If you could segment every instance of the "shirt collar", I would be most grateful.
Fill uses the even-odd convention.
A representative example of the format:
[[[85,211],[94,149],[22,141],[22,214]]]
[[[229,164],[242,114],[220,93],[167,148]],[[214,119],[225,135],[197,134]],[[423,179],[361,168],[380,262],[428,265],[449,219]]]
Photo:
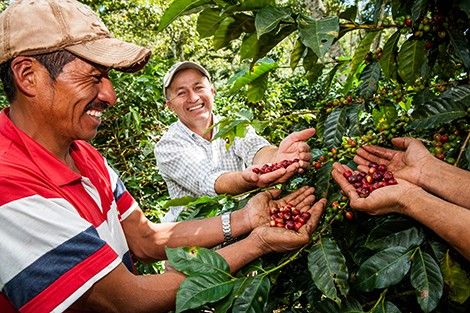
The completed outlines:
[[[9,118],[9,107],[0,112],[0,135],[12,141],[13,144],[28,157],[30,162],[34,164],[37,168],[55,184],[60,186],[65,185],[77,180],[81,180],[81,176],[69,168],[55,156],[25,133],[16,126]],[[70,149],[72,153],[77,153],[78,147],[73,143]]]
[[[204,140],[206,140],[194,132],[190,129],[182,122],[178,119],[176,123],[180,129],[181,130],[189,135],[190,137],[195,138],[200,138]],[[215,125],[220,121],[220,117],[212,113],[213,125]],[[212,132],[212,139],[218,131],[218,127],[216,126],[214,126]]]

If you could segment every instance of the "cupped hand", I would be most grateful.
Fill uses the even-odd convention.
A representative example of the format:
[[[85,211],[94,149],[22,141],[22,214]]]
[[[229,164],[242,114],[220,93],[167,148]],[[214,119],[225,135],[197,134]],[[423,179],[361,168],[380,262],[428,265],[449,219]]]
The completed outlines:
[[[315,202],[314,188],[312,187],[305,186],[277,200],[281,192],[281,190],[273,189],[259,193],[249,200],[247,204],[243,210],[245,210],[244,214],[248,217],[249,223],[252,229],[269,222],[270,218],[270,208],[279,208],[287,205],[288,203],[292,206],[297,208],[302,211],[308,209]]]
[[[310,241],[311,235],[318,225],[318,223],[323,213],[326,203],[326,199],[322,199],[317,202],[306,207],[302,210],[309,212],[311,215],[310,219],[297,231],[279,227],[270,227],[269,225],[265,224],[254,229],[250,236],[254,238],[259,244],[261,248],[265,253],[274,252],[286,252],[298,249]]]
[[[333,166],[332,176],[337,183],[350,200],[350,204],[351,208],[373,215],[379,215],[391,213],[403,213],[409,203],[412,201],[414,193],[423,189],[403,179],[397,179],[398,184],[386,186],[373,191],[365,198],[361,198],[357,192],[355,187],[349,183],[343,175],[344,171],[351,170],[346,166],[336,162]]]
[[[390,171],[394,173],[395,177],[404,179],[414,184],[419,185],[421,175],[423,167],[428,166],[434,159],[431,154],[419,140],[407,137],[403,138],[396,138],[392,139],[392,143],[398,148],[406,151],[394,150],[372,145],[367,145],[359,148],[353,160],[359,165],[358,169],[367,173],[367,167],[370,162],[374,162],[386,165]]]
[[[316,133],[315,128],[310,128],[301,131],[292,133],[282,140],[277,151],[275,158],[275,162],[280,162],[284,160],[288,160],[299,159],[299,167],[298,171],[301,172],[309,166],[311,158],[310,148],[306,141]]]
[[[246,169],[242,172],[242,177],[246,182],[254,187],[262,188],[270,186],[276,184],[285,182],[289,179],[296,174],[299,168],[299,162],[294,162],[286,168],[280,168],[271,172],[262,174],[261,173],[257,174],[253,172],[253,168],[258,166],[253,166]]]

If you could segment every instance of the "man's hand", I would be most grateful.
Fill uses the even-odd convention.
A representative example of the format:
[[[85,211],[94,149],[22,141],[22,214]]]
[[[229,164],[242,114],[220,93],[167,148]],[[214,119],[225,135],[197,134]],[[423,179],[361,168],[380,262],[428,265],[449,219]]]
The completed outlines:
[[[430,153],[419,140],[411,138],[393,138],[392,143],[397,147],[405,151],[400,151],[388,149],[382,147],[371,145],[364,146],[357,150],[357,154],[354,158],[354,161],[359,165],[358,168],[362,171],[367,172],[367,165],[371,162],[375,162],[379,164],[385,164],[389,170],[393,172],[396,177],[403,179],[420,186],[420,177],[422,172],[422,168],[426,166],[433,160],[433,156]]]
[[[286,168],[280,168],[271,172],[262,174],[257,174],[253,172],[253,168],[258,166],[253,166],[246,169],[241,173],[242,177],[247,184],[255,187],[262,188],[270,186],[276,184],[285,182],[289,179],[298,171],[299,167],[299,162],[294,162]]]
[[[269,225],[265,224],[254,229],[250,236],[254,238],[259,243],[260,247],[264,253],[275,252],[286,252],[298,249],[309,242],[311,235],[316,228],[323,212],[326,203],[326,199],[321,199],[312,206],[312,203],[303,207],[301,211],[308,211],[311,215],[310,219],[297,231],[287,229],[278,227],[270,227]]]
[[[314,188],[312,187],[305,186],[293,192],[278,200],[273,200],[278,197],[281,192],[280,190],[274,189],[262,192],[250,199],[244,209],[244,215],[248,218],[248,222],[252,229],[265,224],[269,223],[270,217],[270,208],[279,208],[287,205],[288,203],[292,206],[302,211],[308,210],[315,201]]]
[[[279,162],[284,160],[288,160],[299,159],[299,173],[303,172],[303,170],[307,168],[311,159],[310,146],[305,142],[316,133],[314,128],[310,128],[301,131],[292,133],[282,140],[276,153],[275,160],[274,162]]]
[[[386,186],[372,191],[367,198],[361,198],[356,191],[355,187],[349,183],[343,175],[344,171],[351,170],[346,166],[336,162],[333,166],[332,176],[339,185],[345,194],[349,197],[351,208],[373,215],[380,215],[390,213],[404,213],[404,211],[413,198],[414,193],[423,189],[405,180],[397,179],[398,184]]]

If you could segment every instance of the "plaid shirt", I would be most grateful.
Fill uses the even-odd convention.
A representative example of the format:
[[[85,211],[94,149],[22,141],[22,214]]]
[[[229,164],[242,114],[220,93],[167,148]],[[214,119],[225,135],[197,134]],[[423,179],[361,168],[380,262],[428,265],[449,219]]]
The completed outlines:
[[[220,139],[209,141],[196,134],[179,120],[171,125],[169,129],[155,145],[155,153],[158,168],[168,187],[170,198],[179,198],[184,196],[199,197],[205,195],[217,195],[214,187],[216,179],[221,175],[228,172],[241,171],[250,166],[256,153],[262,148],[271,145],[268,141],[258,135],[251,126],[244,138],[237,138],[227,151],[224,140]],[[174,221],[182,210],[182,207],[172,207],[162,221]],[[214,124],[218,119],[214,116]],[[213,134],[218,133],[215,128]]]

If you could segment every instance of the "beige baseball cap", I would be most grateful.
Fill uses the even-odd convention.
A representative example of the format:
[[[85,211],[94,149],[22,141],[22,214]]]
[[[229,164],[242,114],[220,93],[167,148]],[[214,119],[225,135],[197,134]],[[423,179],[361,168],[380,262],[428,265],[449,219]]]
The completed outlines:
[[[88,61],[114,69],[127,72],[134,72],[144,67],[150,56],[150,50],[146,48],[114,38],[102,21],[89,7],[75,0],[17,0],[6,8],[0,15],[0,64],[19,55],[33,55],[52,52],[64,49]]]
[[[189,61],[182,61],[184,62],[180,62],[173,64],[165,75],[163,79],[163,93],[166,98],[166,89],[168,88],[172,81],[176,73],[181,70],[191,68],[199,70],[201,73],[209,79],[209,81],[211,80],[209,72],[202,66],[196,63]]]

